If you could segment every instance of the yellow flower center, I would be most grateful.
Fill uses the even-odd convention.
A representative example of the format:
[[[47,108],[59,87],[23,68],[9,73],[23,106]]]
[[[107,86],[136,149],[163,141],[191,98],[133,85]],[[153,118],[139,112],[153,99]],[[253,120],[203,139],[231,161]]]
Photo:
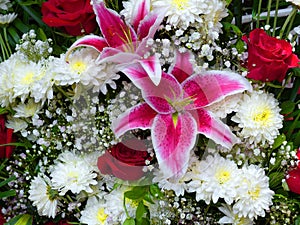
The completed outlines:
[[[261,190],[259,186],[257,186],[253,189],[248,191],[249,196],[254,200],[256,200],[260,195],[260,190]]]
[[[27,74],[23,77],[21,82],[24,84],[28,85],[32,83],[34,81],[33,76],[34,78],[34,73],[32,72],[27,72],[29,73],[25,73]]]
[[[104,224],[108,216],[104,211],[104,208],[100,208],[97,213],[97,220],[102,224]]]
[[[255,122],[259,123],[264,126],[268,124],[271,114],[271,110],[267,107],[263,107],[253,114],[252,118]]]
[[[68,179],[71,183],[72,182],[74,183],[77,182],[79,176],[78,172],[72,171],[71,171],[66,175],[70,178]]]
[[[224,184],[224,183],[228,182],[229,178],[230,180],[231,175],[229,171],[221,169],[222,170],[217,171],[216,176],[217,179],[220,184]]]
[[[177,8],[178,10],[182,10],[186,7],[188,6],[188,0],[172,0],[172,2],[173,6]]]
[[[72,70],[76,72],[78,74],[80,74],[86,70],[87,66],[84,62],[80,61],[77,61],[71,64],[71,66]]]

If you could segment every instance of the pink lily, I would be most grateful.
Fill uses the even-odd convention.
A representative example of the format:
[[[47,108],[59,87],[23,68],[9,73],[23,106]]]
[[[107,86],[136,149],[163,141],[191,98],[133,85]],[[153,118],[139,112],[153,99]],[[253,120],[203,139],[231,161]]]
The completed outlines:
[[[95,0],[93,2],[93,6],[96,16],[97,22],[104,37],[100,37],[95,35],[88,35],[81,38],[75,42],[73,44],[69,49],[66,55],[66,59],[72,50],[78,47],[92,47],[100,52],[99,63],[104,62],[111,62],[119,64],[122,66],[127,66],[129,64],[138,62],[147,73],[150,78],[156,85],[159,83],[161,76],[161,68],[158,57],[155,54],[145,58],[144,56],[148,51],[147,40],[153,38],[164,17],[163,13],[154,11],[150,12],[150,0],[137,0],[134,7],[134,14],[131,20],[132,26],[128,25],[122,17],[118,13],[113,10],[106,8],[104,2],[97,3]]]
[[[189,54],[181,55],[177,54],[175,66],[171,66],[170,74],[163,72],[161,81],[157,87],[150,81],[142,67],[136,64],[122,71],[132,80],[135,85],[141,89],[145,102],[137,105],[129,109],[115,120],[112,125],[112,129],[117,137],[132,129],[151,129],[151,136],[155,153],[159,164],[160,170],[164,172],[165,177],[181,177],[187,169],[190,153],[196,142],[197,134],[202,134],[211,139],[216,143],[230,149],[237,141],[236,136],[231,132],[230,128],[205,108],[222,100],[227,96],[243,92],[252,88],[249,82],[244,78],[238,74],[232,72],[222,71],[209,71],[202,74],[195,74],[191,76],[192,70],[192,65],[186,58],[190,56]],[[178,79],[184,79],[183,82],[179,83]],[[180,63],[184,60],[185,64]]]

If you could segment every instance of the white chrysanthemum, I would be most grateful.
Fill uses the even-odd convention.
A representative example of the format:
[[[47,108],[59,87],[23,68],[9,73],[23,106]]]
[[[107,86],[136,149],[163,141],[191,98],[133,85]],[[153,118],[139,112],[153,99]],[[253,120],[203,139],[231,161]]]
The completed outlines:
[[[7,25],[11,23],[17,16],[18,15],[14,13],[10,13],[8,14],[4,14],[6,15],[0,14],[0,25]]]
[[[188,176],[193,180],[187,184],[189,192],[196,192],[196,201],[204,200],[208,203],[211,199],[215,203],[220,199],[218,198],[223,198],[227,204],[231,204],[235,199],[237,195],[237,188],[241,181],[240,180],[239,171],[236,164],[232,161],[224,158],[217,154],[214,156],[208,155],[205,160],[202,160],[194,169]]]
[[[286,2],[290,2],[294,4],[295,5],[299,6],[300,8],[300,0],[286,0]]]
[[[52,178],[53,187],[59,191],[60,195],[64,195],[69,189],[72,193],[77,194],[81,192],[81,191],[85,191],[89,193],[94,192],[90,186],[91,185],[95,185],[98,183],[95,179],[97,175],[93,170],[89,163],[86,162],[83,158],[78,156],[73,153],[67,152],[70,154],[64,153],[62,157],[58,157],[58,161],[53,167],[50,175]]]
[[[127,217],[123,204],[124,200],[124,194],[125,192],[130,190],[128,187],[124,186],[121,187],[113,190],[113,191],[103,197],[105,198],[107,207],[105,211],[108,215],[113,215],[114,221],[116,223],[123,224],[124,221]],[[126,198],[126,203],[125,201],[127,212],[128,210],[128,215],[131,217],[135,217],[136,206],[137,207],[136,203],[131,200]]]
[[[32,201],[33,201],[33,206],[36,206],[39,214],[41,216],[46,216],[50,217],[55,218],[57,210],[57,205],[58,207],[59,202],[55,197],[51,192],[52,191],[51,182],[49,178],[45,176],[41,177],[42,176],[37,176],[32,180],[30,185],[29,196],[28,198]]]
[[[221,212],[225,214],[225,216],[221,218],[218,222],[220,224],[224,224],[241,225],[253,225],[254,223],[251,219],[244,217],[240,217],[234,213],[231,206],[224,204],[222,206],[218,208]]]
[[[264,144],[266,142],[272,144],[274,140],[279,134],[279,129],[282,128],[283,117],[280,113],[280,109],[277,101],[272,94],[261,92],[263,91],[256,91],[249,94],[244,94],[243,99],[237,109],[236,115],[232,117],[232,120],[237,123],[240,128],[242,128],[240,135],[245,138],[249,138],[249,143],[260,143]]]
[[[274,193],[269,187],[269,178],[265,174],[263,169],[255,165],[251,165],[247,167],[246,166],[241,169],[241,173],[239,175],[242,179],[239,185],[237,200],[233,207],[233,212],[240,217],[247,217],[251,219],[256,218],[258,216],[265,217],[265,210],[269,210],[269,206],[272,205],[272,200]]]
[[[112,222],[112,218],[107,214],[106,214],[105,210],[107,207],[104,200],[100,198],[93,196],[88,199],[87,204],[84,210],[81,211],[81,213],[80,222],[85,224],[92,225],[108,225],[115,224]]]
[[[4,10],[8,10],[8,9],[11,5],[11,1],[9,0],[0,0],[0,9]]]
[[[152,2],[153,10],[167,9],[167,11],[165,15],[167,18],[167,23],[175,27],[181,28],[185,30],[191,23],[197,22],[201,22],[202,20],[200,17],[201,14],[204,14],[205,11],[208,6],[206,1],[204,0],[153,0]]]
[[[106,94],[106,84],[110,85],[113,89],[117,87],[113,81],[119,78],[119,75],[116,74],[118,71],[115,66],[106,63],[98,64],[97,61],[98,53],[94,50],[90,48],[84,48],[73,52],[68,58],[68,63],[63,53],[59,58],[54,58],[52,61],[51,70],[50,72],[55,75],[55,80],[56,84],[60,86],[76,84],[83,85],[76,90],[80,92],[81,88],[88,89],[93,89],[93,91],[101,91]]]
[[[0,104],[4,107],[6,107],[13,103],[18,98],[24,103],[27,98],[30,97],[34,98],[35,102],[43,101],[52,97],[52,87],[51,76],[46,75],[46,69],[42,61],[37,63],[30,61],[25,61],[20,54],[13,54],[9,59],[0,64]]]
[[[35,103],[32,98],[28,101],[28,103],[22,103],[13,108],[14,111],[15,109],[16,115],[15,113],[14,117],[26,117],[24,118],[33,117],[41,108],[41,103]]]
[[[28,123],[25,120],[17,118],[11,117],[9,117],[6,123],[6,127],[9,128],[13,129],[15,133],[16,132],[22,131],[24,130],[28,127]]]

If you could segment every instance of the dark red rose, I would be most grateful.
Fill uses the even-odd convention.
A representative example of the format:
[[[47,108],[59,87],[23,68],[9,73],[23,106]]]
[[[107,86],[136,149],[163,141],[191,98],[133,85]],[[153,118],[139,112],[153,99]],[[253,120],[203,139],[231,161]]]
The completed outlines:
[[[66,220],[62,220],[57,223],[53,223],[55,222],[50,221],[43,225],[70,225]]]
[[[50,0],[43,3],[41,9],[43,17],[42,19],[48,26],[53,27],[58,27],[63,28],[65,32],[71,35],[75,36],[79,36],[85,34],[91,33],[96,30],[97,25],[94,12],[89,0]]]
[[[145,166],[145,160],[150,159],[149,155],[146,149],[144,142],[137,139],[131,139],[133,140],[128,140],[117,144],[113,146],[109,149],[103,155],[98,158],[98,167],[101,173],[104,174],[114,175],[116,177],[125,180],[137,180],[141,178],[144,174],[143,170],[143,166]]]
[[[248,47],[248,61],[247,63],[248,73],[247,77],[251,79],[263,81],[277,81],[282,82],[284,79],[289,68],[298,67],[299,65],[299,60],[297,56],[292,53],[292,46],[285,40],[280,40],[274,37],[269,36],[264,30],[260,29],[255,29],[249,33],[249,38],[243,35],[242,39],[247,43]]]
[[[0,207],[0,225],[4,225],[2,224],[6,223],[6,221],[3,214],[2,215],[1,209]]]
[[[291,191],[295,193],[300,194],[300,169],[298,168],[294,168],[296,169],[293,169],[289,171],[287,176],[286,177],[286,181],[290,190]]]
[[[0,115],[0,145],[7,144],[8,144],[14,141],[13,138],[13,130],[8,128],[6,128],[5,123],[6,119],[5,115]],[[0,146],[0,158],[9,158],[13,152],[14,146]]]

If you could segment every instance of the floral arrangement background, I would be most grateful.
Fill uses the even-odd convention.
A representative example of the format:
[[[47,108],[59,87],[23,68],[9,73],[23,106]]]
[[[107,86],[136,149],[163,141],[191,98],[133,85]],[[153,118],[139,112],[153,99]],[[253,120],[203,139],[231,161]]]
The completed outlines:
[[[299,36],[300,32],[300,2],[296,0],[241,1],[237,0],[140,0],[118,1],[85,0],[14,1],[0,0],[0,41],[1,47],[0,80],[0,224],[86,224],[90,225],[117,224],[131,225],[140,224],[300,224],[300,96]]]

